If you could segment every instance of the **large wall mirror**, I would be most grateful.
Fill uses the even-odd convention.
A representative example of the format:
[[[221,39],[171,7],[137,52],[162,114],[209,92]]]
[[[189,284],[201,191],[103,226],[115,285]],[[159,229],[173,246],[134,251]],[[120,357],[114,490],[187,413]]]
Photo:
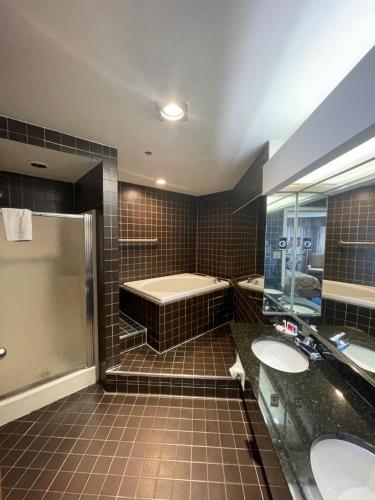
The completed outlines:
[[[302,193],[293,193],[283,192],[267,198],[267,211],[264,284],[265,310],[267,314],[275,312],[292,312],[305,316],[313,316],[320,315],[326,229],[327,198],[324,196],[312,201]]]
[[[264,288],[264,314],[277,314],[293,313],[318,325],[318,333],[340,358],[349,360],[375,382],[375,139],[373,138],[300,179],[279,192],[268,196],[265,253]]]

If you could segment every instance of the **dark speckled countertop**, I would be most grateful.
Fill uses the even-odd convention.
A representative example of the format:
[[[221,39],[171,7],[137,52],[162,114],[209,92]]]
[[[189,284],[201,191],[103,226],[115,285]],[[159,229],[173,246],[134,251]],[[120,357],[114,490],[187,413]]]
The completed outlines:
[[[286,373],[269,367],[260,362],[253,353],[251,347],[253,340],[263,337],[269,337],[279,341],[293,344],[293,340],[281,336],[271,326],[261,325],[254,327],[240,323],[232,323],[231,328],[243,366],[259,403],[282,467],[294,498],[301,499],[317,500],[322,498],[317,488],[311,469],[309,457],[311,446],[315,439],[326,434],[344,434],[354,436],[375,446],[375,410],[341,378],[331,365],[324,360],[310,360],[309,368],[303,373]]]

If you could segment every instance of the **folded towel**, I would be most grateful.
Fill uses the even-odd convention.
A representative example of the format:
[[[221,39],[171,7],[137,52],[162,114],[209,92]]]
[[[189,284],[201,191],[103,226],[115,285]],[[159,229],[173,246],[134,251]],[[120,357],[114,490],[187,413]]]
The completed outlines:
[[[3,218],[4,228],[5,232],[5,236],[8,241],[27,241],[32,240],[32,214],[30,210],[24,209],[2,208],[1,210]]]

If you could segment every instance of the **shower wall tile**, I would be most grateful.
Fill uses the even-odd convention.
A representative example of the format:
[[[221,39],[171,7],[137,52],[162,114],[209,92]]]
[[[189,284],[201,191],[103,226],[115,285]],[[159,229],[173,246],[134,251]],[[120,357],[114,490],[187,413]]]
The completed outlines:
[[[0,207],[20,208],[24,208],[36,211],[59,213],[74,213],[74,184],[66,182],[58,181],[8,172],[0,171]]]
[[[324,279],[366,285],[375,286],[375,247],[341,247],[336,243],[340,240],[349,241],[375,241],[375,188],[373,186],[359,188],[337,195],[328,198],[327,231],[325,256]]]

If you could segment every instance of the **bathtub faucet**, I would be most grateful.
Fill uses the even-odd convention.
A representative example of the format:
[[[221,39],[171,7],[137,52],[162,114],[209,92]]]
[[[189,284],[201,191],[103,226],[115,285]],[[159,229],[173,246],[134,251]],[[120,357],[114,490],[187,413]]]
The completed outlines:
[[[221,282],[219,278],[218,277],[214,277],[215,283],[220,283]]]

